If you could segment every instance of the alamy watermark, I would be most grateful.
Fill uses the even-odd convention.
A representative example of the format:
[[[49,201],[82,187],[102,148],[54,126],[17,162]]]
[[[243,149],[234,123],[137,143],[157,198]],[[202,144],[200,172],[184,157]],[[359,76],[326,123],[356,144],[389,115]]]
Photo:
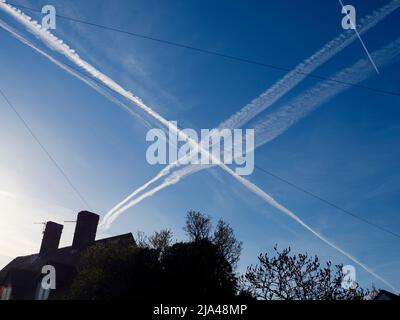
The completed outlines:
[[[355,30],[356,28],[357,23],[356,22],[356,10],[354,6],[350,5],[344,5],[346,6],[342,6],[342,14],[346,15],[342,18],[342,28],[345,30],[351,29]]]
[[[41,11],[44,15],[41,23],[43,28],[47,30],[49,29],[54,30],[56,29],[56,10],[54,6],[52,5],[44,5]]]
[[[250,175],[254,170],[254,129],[201,129],[200,138],[197,132],[193,129],[184,129],[177,133],[170,129],[168,130],[168,134],[162,130],[154,128],[148,131],[146,137],[146,141],[153,142],[147,149],[146,156],[148,163],[152,165],[159,164],[172,164],[178,162],[183,165],[189,164],[202,165],[217,165],[222,163],[226,165],[235,165],[235,172],[239,175]],[[175,127],[177,128],[177,122],[172,122]]]
[[[344,265],[342,268],[343,278],[341,284],[342,288],[349,290],[355,289],[357,287],[356,276],[356,270],[354,266],[350,265]]]
[[[56,28],[56,8],[52,5],[44,5],[41,10],[41,12],[44,16],[42,17],[41,24],[42,28],[47,30],[52,29],[50,30],[55,30]],[[0,0],[0,2],[5,3],[7,3],[6,0]]]
[[[42,267],[41,273],[44,275],[41,282],[41,287],[45,290],[55,290],[56,288],[56,270],[54,266],[50,265],[46,265]]]

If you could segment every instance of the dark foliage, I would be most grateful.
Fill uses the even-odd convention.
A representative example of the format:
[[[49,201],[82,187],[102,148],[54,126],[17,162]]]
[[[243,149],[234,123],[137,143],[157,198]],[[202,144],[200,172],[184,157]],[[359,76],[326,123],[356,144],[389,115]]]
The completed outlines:
[[[90,247],[82,257],[77,276],[72,286],[69,299],[95,300],[126,299],[154,301],[200,301],[228,299],[237,297],[242,301],[248,301],[252,299],[275,300],[362,300],[369,294],[357,286],[350,290],[342,288],[341,284],[344,276],[340,265],[334,266],[329,262],[322,266],[317,256],[311,257],[306,254],[291,254],[290,248],[280,251],[275,247],[275,255],[261,254],[258,258],[258,264],[247,268],[245,275],[238,280],[234,272],[243,244],[237,240],[231,226],[220,219],[213,233],[210,218],[198,212],[191,211],[187,213],[185,229],[189,238],[189,242],[172,243],[172,234],[170,230],[163,230],[148,237],[141,233],[137,234],[136,245],[121,244],[117,241],[100,244]]]
[[[121,299],[147,299],[154,298],[157,292],[160,279],[161,269],[158,258],[158,252],[153,249],[139,249],[133,246],[122,245],[117,241],[105,244],[101,244],[90,247],[82,257],[79,272],[72,286],[70,298],[81,300],[98,300]]]
[[[78,274],[72,286],[70,298],[75,299],[133,299],[138,300],[157,299],[186,300],[222,298],[234,297],[237,290],[236,286],[237,282],[232,265],[239,258],[241,245],[234,237],[233,230],[224,222],[220,221],[212,239],[210,219],[198,213],[189,212],[187,218],[187,227],[194,235],[190,237],[191,241],[172,244],[172,234],[170,230],[162,230],[147,238],[143,233],[139,233],[136,246],[128,246],[115,242],[96,245],[89,248],[82,258]]]
[[[270,257],[268,254],[262,254],[258,257],[259,263],[255,266],[248,267],[244,276],[241,280],[244,291],[246,291],[258,299],[269,300],[362,300],[368,295],[368,291],[365,291],[357,286],[349,290],[343,288],[341,284],[344,276],[341,265],[334,266],[329,262],[322,266],[317,256],[311,258],[306,254],[290,255],[290,248],[280,251],[275,247],[275,256]]]
[[[236,290],[236,278],[229,263],[218,251],[215,245],[208,240],[201,240],[188,243],[177,243],[167,249],[162,259],[163,272],[163,276],[165,280],[165,287],[170,289],[169,294],[181,300],[188,300],[222,298],[234,297]]]
[[[187,213],[185,226],[184,229],[188,236],[191,241],[199,241],[209,239],[211,231],[212,226],[210,217],[202,214],[200,212],[192,211],[192,210]]]
[[[210,241],[216,246],[218,253],[224,257],[229,262],[233,269],[235,269],[239,260],[242,248],[242,243],[236,239],[233,229],[229,224],[222,220],[219,220],[212,236],[211,234],[212,228],[211,218],[202,214],[199,212],[189,211],[186,217],[186,223],[184,228],[190,240],[196,242],[206,240]]]
[[[217,248],[219,253],[229,262],[231,266],[235,269],[239,260],[242,248],[242,242],[238,241],[235,236],[234,232],[231,226],[224,221],[223,220],[219,220],[213,236],[212,241]]]

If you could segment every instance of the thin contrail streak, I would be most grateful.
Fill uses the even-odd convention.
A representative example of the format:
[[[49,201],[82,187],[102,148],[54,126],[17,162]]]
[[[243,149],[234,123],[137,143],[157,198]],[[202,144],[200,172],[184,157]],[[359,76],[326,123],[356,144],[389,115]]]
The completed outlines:
[[[274,85],[266,91],[259,97],[254,100],[220,125],[219,128],[235,128],[243,126],[247,122],[256,115],[264,110],[276,101],[304,79],[307,75],[311,73],[349,45],[358,37],[352,30],[348,30],[326,44],[317,52],[300,64]],[[357,27],[359,35],[364,33],[373,27],[388,15],[400,7],[400,0],[394,0],[371,14],[363,18]]]
[[[30,41],[24,37],[17,31],[2,20],[0,18],[0,28],[1,28],[8,32],[14,37],[22,43],[29,47],[41,55],[46,58],[60,68],[78,79],[83,82],[113,103],[119,106],[121,109],[130,114],[130,115],[143,122],[146,127],[151,128],[151,125],[144,119],[125,104],[114,97],[108,92],[93,81],[85,76],[80,74],[70,67],[55,58],[36,46]]]
[[[148,106],[141,100],[130,92],[125,89],[109,77],[78,56],[76,52],[47,30],[42,29],[40,25],[35,21],[31,21],[31,18],[22,13],[18,10],[4,3],[0,2],[0,7],[13,16],[18,21],[27,27],[32,33],[40,38],[46,44],[59,52],[90,74],[93,77],[101,81],[111,89],[136,105],[156,120],[166,127],[183,140],[188,142],[198,152],[205,153],[208,157],[212,158],[214,163],[216,163],[225,171],[230,174],[249,189],[260,196],[273,206],[295,219],[328,245],[346,255],[351,260],[359,265],[372,275],[397,291],[392,285],[347,253],[330,242],[306,224],[292,212],[278,203],[270,196],[246,179],[238,175],[228,167],[206,151],[197,143],[182,131],[173,123],[169,121]]]
[[[63,55],[72,62],[85,71],[94,78],[98,80],[110,89],[133,103],[149,115],[183,139],[192,143],[194,143],[194,141],[181,132],[174,124],[166,119],[149,107],[139,98],[124,88],[108,76],[103,73],[82,58],[72,49],[61,40],[48,31],[42,28],[40,24],[39,24],[30,17],[8,4],[0,2],[0,8],[10,15],[23,25],[34,35],[43,41],[47,46]]]
[[[281,117],[271,115],[268,119],[278,120],[283,119],[283,125],[278,125],[276,132],[266,136],[258,145],[263,144],[273,139],[285,131],[300,119],[308,114],[320,105],[339,93],[349,87],[338,84],[333,84],[328,81],[317,85],[298,98],[293,99],[288,105],[279,112]],[[251,191],[259,196],[268,203],[290,217],[324,242],[350,259],[372,275],[393,289],[397,291],[395,287],[357,259],[333,243],[304,222],[301,218],[275,200],[269,195],[254,184],[233,172],[230,172],[221,166],[226,171]],[[170,175],[162,184],[143,194],[121,207],[103,220],[103,227],[107,228],[124,212],[128,209],[136,205],[145,199],[166,188],[179,182],[183,177],[196,171],[204,169],[203,166],[192,167],[188,166]],[[359,82],[369,77],[374,72],[367,59],[363,59],[352,66],[341,71],[336,74],[336,78],[347,78],[351,77],[352,81]],[[376,61],[382,66],[392,62],[400,53],[400,38],[373,54]],[[264,131],[271,129],[271,121],[268,123],[261,122],[259,126]],[[137,190],[136,194],[142,191]],[[315,97],[318,93],[319,97]]]
[[[72,49],[60,39],[47,30],[43,29],[41,25],[35,21],[30,17],[14,7],[6,3],[0,2],[0,9],[2,9],[23,25],[34,35],[43,41],[47,46],[63,55],[68,59],[84,70],[94,78],[98,80],[110,89],[133,103],[157,121],[167,128],[181,140],[186,141],[198,152],[204,153],[213,160],[213,163],[221,164],[220,160],[216,158],[190,137],[179,129],[176,125],[165,118],[145,104],[141,99],[125,89],[115,81],[97,69],[92,65],[83,59]],[[51,60],[55,63],[55,58]]]
[[[295,98],[292,99],[282,107],[276,111],[257,120],[251,127],[255,129],[255,134],[256,138],[255,147],[258,147],[274,139],[317,108],[323,103],[325,103],[335,96],[349,88],[347,86],[339,84],[333,84],[328,81],[324,81],[309,90]],[[367,59],[362,59],[352,66],[341,71],[336,74],[334,78],[341,79],[351,79],[352,82],[359,83],[366,79],[374,74],[369,62]],[[400,37],[383,48],[373,53],[372,56],[378,65],[384,66],[395,61],[400,56]]]
[[[255,116],[271,106],[284,95],[302,81],[305,77],[345,48],[354,41],[358,37],[350,30],[330,41],[310,57],[300,64],[270,88],[239,111],[219,125],[217,129],[222,129],[226,128],[231,129],[238,128],[242,126]],[[400,6],[400,0],[395,0],[362,19],[360,23],[357,27],[360,31],[357,34],[363,34]],[[180,165],[181,158],[167,166],[153,178],[133,192],[109,210],[104,219],[106,219],[117,210],[129,201],[136,195],[158,180],[170,173],[172,169]],[[341,80],[334,78],[339,83],[348,81],[347,79]],[[187,155],[184,159],[188,158]]]
[[[273,113],[269,114],[257,121],[253,127],[255,129],[256,137],[255,149],[271,141],[286,131],[301,119],[305,117],[321,105],[325,103],[338,94],[349,88],[347,86],[337,83],[332,83],[327,80],[316,85],[299,96],[292,99],[286,104]],[[335,74],[335,78],[340,79],[351,79],[352,82],[359,83],[374,74],[367,59],[362,59],[350,67],[346,68]],[[382,66],[392,62],[400,55],[400,37],[383,48],[373,53],[375,60]],[[167,179],[161,188],[157,187],[155,190],[159,191],[177,182],[182,178],[197,171],[212,167],[214,165],[189,165],[177,171],[170,175],[171,179]],[[140,202],[135,198],[131,203],[125,202],[107,215],[103,220],[103,224],[107,226],[127,209]],[[165,173],[166,169],[163,170],[157,176],[135,191],[132,197],[143,191]],[[149,191],[139,199],[144,199],[155,193],[154,189]]]
[[[347,86],[337,83],[333,84],[327,80],[316,85],[299,96],[292,99],[282,107],[275,112],[268,115],[257,121],[254,127],[256,134],[256,138],[255,149],[273,140],[286,131],[301,119],[305,117],[317,108],[348,88]],[[344,69],[335,74],[335,78],[340,79],[351,79],[352,82],[358,83],[366,79],[374,73],[366,59],[362,59],[352,66]],[[382,66],[394,61],[394,59],[400,55],[400,37],[383,48],[373,53],[375,60]],[[197,171],[211,167],[214,165],[189,165],[171,174],[172,179],[165,181],[164,188],[173,184],[172,181],[179,181],[181,178]],[[131,203],[124,202],[125,206],[121,205],[103,219],[103,223],[107,225],[127,209],[140,202],[136,199]],[[161,171],[160,174],[135,191],[133,196],[143,191],[165,172]],[[153,189],[143,199],[155,193]],[[161,190],[158,186],[157,191]]]
[[[352,28],[355,32],[357,36],[361,43],[361,44],[367,55],[377,74],[379,75],[379,71],[366,46],[364,42],[361,37],[361,36],[348,13],[346,15],[350,22]],[[342,1],[340,0],[339,1],[339,2],[343,10],[344,12],[345,10],[345,9]]]
[[[205,154],[215,161],[214,163],[220,163],[219,159],[210,154],[188,135],[177,127],[176,124],[166,119],[157,112],[148,106],[138,97],[131,92],[125,89],[119,84],[111,78],[100,71],[83,59],[72,49],[60,39],[47,30],[43,29],[41,25],[35,21],[29,16],[23,13],[18,9],[6,3],[0,2],[0,9],[2,9],[9,14],[28,29],[31,33],[43,41],[47,46],[63,55],[68,59],[84,70],[93,77],[115,92],[134,104],[150,116],[168,129],[181,140],[186,141],[197,151]]]

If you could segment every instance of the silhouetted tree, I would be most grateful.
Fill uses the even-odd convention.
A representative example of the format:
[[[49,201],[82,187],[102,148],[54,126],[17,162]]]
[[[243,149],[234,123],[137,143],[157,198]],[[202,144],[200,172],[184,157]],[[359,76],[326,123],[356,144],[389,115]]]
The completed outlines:
[[[231,265],[233,269],[236,269],[240,256],[242,248],[242,242],[238,241],[235,236],[233,229],[229,224],[222,220],[219,220],[213,235],[212,241],[216,246],[219,252]]]
[[[192,211],[192,210],[187,213],[185,226],[184,229],[188,236],[191,241],[199,241],[211,238],[210,237],[211,229],[212,228],[211,221],[210,217],[202,214],[200,212]]]
[[[267,300],[362,300],[368,295],[368,291],[366,291],[357,286],[353,289],[346,289],[342,287],[342,281],[344,276],[341,265],[332,266],[331,262],[327,262],[325,266],[322,267],[318,257],[310,257],[306,254],[290,255],[291,249],[289,248],[280,251],[274,246],[275,256],[271,257],[266,253],[258,256],[259,263],[257,265],[248,267],[244,277],[241,278],[243,288],[257,298]]]
[[[188,243],[177,243],[166,250],[162,258],[163,277],[165,286],[168,290],[166,297],[172,297],[179,300],[188,300],[197,301],[206,299],[235,297],[236,290],[236,278],[233,272],[230,264],[219,252],[217,247],[207,239],[197,241],[193,241]]]
[[[154,232],[151,236],[147,237],[144,232],[139,231],[137,234],[136,241],[138,247],[140,248],[144,248],[157,250],[160,254],[160,255],[164,252],[167,247],[171,246],[172,242],[173,234],[171,230],[169,229],[162,229],[164,230]]]
[[[150,236],[148,240],[151,248],[156,250],[160,252],[160,254],[163,254],[167,248],[171,246],[173,234],[171,230],[167,229],[165,229],[158,232],[157,231],[152,235]]]
[[[190,240],[195,242],[205,240],[212,242],[216,246],[219,253],[229,262],[233,269],[235,269],[239,260],[242,248],[242,243],[237,240],[232,227],[224,221],[220,219],[218,222],[213,234],[211,236],[212,225],[210,217],[202,214],[201,212],[189,211],[186,217],[186,223],[184,228]]]
[[[135,245],[122,244],[117,241],[104,242],[88,248],[82,257],[77,275],[72,286],[70,298],[75,299],[153,299],[162,298],[164,302],[169,299],[174,300],[189,300],[234,297],[237,291],[237,279],[233,271],[232,263],[236,263],[239,258],[242,243],[236,240],[232,229],[227,223],[220,221],[211,237],[211,219],[199,213],[193,211],[188,213],[186,223],[190,241],[172,244],[172,232],[168,230],[163,230],[148,237],[143,233],[138,233]]]
[[[140,248],[150,248],[150,244],[149,244],[147,235],[142,231],[138,231],[135,238],[135,241],[139,249]]]

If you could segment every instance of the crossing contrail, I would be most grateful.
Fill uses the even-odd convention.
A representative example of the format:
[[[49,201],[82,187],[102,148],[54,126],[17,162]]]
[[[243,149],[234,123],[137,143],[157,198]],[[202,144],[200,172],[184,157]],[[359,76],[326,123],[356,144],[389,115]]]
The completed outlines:
[[[239,111],[219,125],[217,129],[230,129],[239,128],[264,110],[272,105],[293,88],[302,81],[305,77],[345,48],[355,40],[358,36],[352,30],[348,30],[327,43],[319,50],[310,57],[296,67],[275,84]],[[125,205],[138,194],[146,189],[152,184],[170,173],[173,168],[179,167],[182,160],[187,160],[187,156],[168,165],[157,174],[156,176],[134,191],[108,211],[104,219],[107,220],[115,212]],[[394,0],[362,19],[359,25],[357,25],[358,33],[363,34],[400,6],[400,0]],[[193,172],[210,167],[208,166],[192,166]],[[337,83],[348,82],[348,78],[335,79],[337,78],[331,78],[336,80]]]
[[[177,127],[173,122],[169,121],[148,106],[139,98],[129,91],[125,89],[115,81],[97,69],[86,61],[80,58],[78,54],[61,40],[48,31],[43,29],[38,23],[17,9],[5,3],[0,2],[0,8],[12,16],[26,27],[31,32],[45,43],[49,47],[64,55],[68,59],[84,70],[93,77],[101,82],[112,90],[133,103],[161,124],[170,130],[184,141],[186,141],[197,151],[205,154],[209,157],[213,159],[213,163],[217,163],[222,169],[231,175],[238,181],[251,191],[258,195],[268,203],[292,218],[328,245],[342,253],[369,273],[389,286],[393,289],[397,291],[395,287],[345,251],[335,245],[304,222],[295,214],[277,202],[269,195],[254,184],[239,175],[217,159],[200,145]]]
[[[260,120],[256,127],[260,133],[265,132],[261,137],[255,147],[265,144],[284,132],[299,120],[336,95],[348,88],[348,86],[338,83],[332,83],[328,81],[324,81],[298,97],[293,99],[286,105],[274,114],[268,116],[264,119]],[[228,172],[237,180],[251,191],[259,196],[268,203],[291,218],[316,236],[321,240],[350,259],[361,267],[366,271],[396,291],[398,290],[386,280],[375,273],[371,269],[354,257],[330,241],[307,224],[299,217],[274,199],[269,195],[254,184],[233,172]],[[164,182],[127,203],[125,203],[116,210],[104,218],[102,222],[102,227],[107,228],[122,214],[127,210],[160,191],[179,182],[183,177],[210,166],[192,165],[179,170],[173,173],[164,180]],[[362,59],[353,65],[339,72],[335,76],[336,79],[350,79],[355,83],[363,81],[374,73],[367,59]],[[375,61],[382,67],[394,61],[400,54],[400,38],[372,54]],[[135,195],[147,189],[142,187],[135,191]],[[147,182],[148,186],[152,181]],[[226,171],[226,168],[221,167]]]
[[[255,149],[271,141],[286,131],[301,119],[305,117],[321,105],[348,88],[348,86],[338,83],[333,83],[327,80],[316,85],[302,94],[294,98],[275,112],[268,115],[257,121],[254,126],[256,137]],[[153,189],[130,201],[125,201],[107,214],[103,219],[102,224],[106,228],[125,211],[158,192],[178,182],[184,177],[193,173],[214,166],[212,165],[189,165],[173,173],[161,184]],[[349,79],[354,83],[359,83],[374,74],[372,69],[367,59],[362,59],[353,65],[338,72],[334,76],[335,79]],[[394,61],[400,54],[400,37],[383,48],[373,53],[374,60],[382,67]],[[164,169],[154,178],[138,189],[130,195],[130,199],[143,191],[160,177],[168,170]]]

